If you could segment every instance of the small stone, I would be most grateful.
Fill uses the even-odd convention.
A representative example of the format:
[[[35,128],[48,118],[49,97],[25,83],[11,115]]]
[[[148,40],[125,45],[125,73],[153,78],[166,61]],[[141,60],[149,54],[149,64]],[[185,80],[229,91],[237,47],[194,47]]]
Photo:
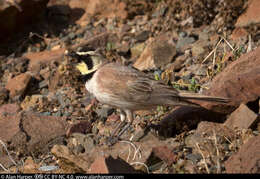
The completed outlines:
[[[176,49],[181,49],[185,46],[189,44],[191,44],[195,42],[197,40],[195,38],[191,36],[192,37],[187,37],[181,38],[179,39],[176,45]]]
[[[39,169],[39,163],[38,165],[32,157],[28,157],[25,161],[23,165],[24,165],[23,169],[22,170],[23,173],[37,173],[39,172],[38,167]]]
[[[201,64],[194,64],[188,67],[187,68],[188,71],[196,76],[206,76],[207,67],[205,65]]]
[[[61,49],[50,51],[45,51],[33,53],[29,53],[24,56],[30,60],[28,69],[33,72],[37,72],[38,73],[41,69],[42,66],[49,64],[52,62],[59,61],[63,59],[63,57],[65,49],[61,48]]]
[[[145,49],[140,56],[133,65],[133,66],[141,71],[146,70],[150,70],[159,68],[163,68],[173,60],[173,58],[176,54],[176,49],[174,44],[172,40],[166,35],[161,35],[161,36],[154,38],[156,39],[151,39],[151,42],[147,45]]]
[[[190,153],[192,154],[188,154],[184,157],[186,157],[186,159],[190,160],[194,163],[192,164],[195,164],[201,160],[202,158],[202,156],[201,155],[197,153],[196,154]]]
[[[257,114],[256,114],[248,108],[245,104],[241,104],[235,111],[231,113],[231,114],[225,122],[224,125],[232,129],[237,129],[235,128],[242,129],[247,129],[257,120],[258,116]]]
[[[69,33],[68,38],[69,36],[70,40],[74,40],[76,38],[76,34],[74,32],[70,32],[72,33]]]
[[[60,166],[60,167],[70,171],[70,173],[76,172],[77,173],[85,173],[87,172],[90,165],[90,161],[88,157],[88,156],[85,155],[84,157],[76,155],[73,155],[68,148],[68,147],[61,145],[54,145],[51,150],[51,153],[55,156],[60,160],[63,161]],[[67,164],[68,163],[70,164]]]
[[[236,28],[232,31],[231,38],[233,41],[238,42],[243,39],[247,39],[248,33],[244,28],[236,27],[238,28]]]
[[[182,30],[179,34],[179,37],[182,38],[186,37],[187,35],[187,33],[183,31]]]
[[[154,147],[152,151],[153,151],[153,154],[159,158],[164,161],[169,165],[167,166],[171,166],[173,163],[177,162],[177,156],[175,155],[174,154],[172,150],[171,150],[166,146],[157,146],[159,147]]]
[[[108,107],[102,106],[102,107],[97,109],[96,112],[99,117],[103,119],[106,118],[113,113],[114,109],[110,107]]]
[[[248,7],[246,11],[241,15],[239,16],[235,25],[237,27],[244,27],[248,26],[252,24],[256,24],[260,22],[260,16],[258,12],[260,11],[260,1],[258,0],[253,0],[249,1]]]
[[[134,58],[140,56],[143,51],[145,48],[145,44],[143,43],[138,43],[136,44],[130,49],[132,58]]]
[[[226,172],[229,173],[259,173],[260,171],[259,163],[260,157],[260,136],[257,136],[250,138],[246,143],[242,145],[238,152],[233,154],[225,163]]]
[[[25,94],[23,93],[25,93],[28,86],[30,82],[32,77],[31,76],[31,75],[27,73],[23,73],[9,80],[6,85],[6,90],[7,88],[10,92],[10,97],[12,98],[16,96],[20,96]]]
[[[138,43],[146,41],[149,37],[150,33],[150,31],[144,31],[140,32],[140,33],[136,35],[135,40],[136,38],[137,42],[140,42]]]
[[[192,49],[192,55],[196,57],[200,57],[203,53],[204,54],[205,51],[203,47],[198,45],[193,45],[191,51]]]
[[[220,123],[216,123],[212,122],[203,121],[199,123],[197,128],[195,132],[195,134],[202,136],[203,136],[203,134],[210,136],[214,135],[214,133],[220,135],[225,136],[230,139],[234,139],[235,138],[235,134],[233,130],[224,125]]]
[[[14,116],[10,116],[4,117],[0,115],[0,132],[1,140],[5,143],[10,142],[16,135],[20,130],[19,126],[20,122],[20,118],[16,115]]]

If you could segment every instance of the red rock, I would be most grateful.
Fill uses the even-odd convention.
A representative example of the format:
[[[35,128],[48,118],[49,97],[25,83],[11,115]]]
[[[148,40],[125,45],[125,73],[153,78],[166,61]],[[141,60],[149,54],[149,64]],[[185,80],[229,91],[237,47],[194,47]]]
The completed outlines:
[[[1,116],[12,115],[16,115],[19,111],[20,110],[20,106],[16,104],[5,104],[1,106],[0,107],[0,118]]]
[[[248,32],[243,28],[237,27],[239,28],[235,28],[232,33],[231,35],[231,39],[236,42],[242,39],[243,38],[247,38],[248,34]]]
[[[14,138],[15,138],[20,131],[20,127],[19,126],[20,122],[20,118],[18,118],[15,116],[10,116],[11,113],[16,111],[16,107],[15,104],[8,104],[0,107],[0,138],[3,143],[8,147],[8,143]],[[7,168],[11,167],[13,164],[3,147],[1,144],[0,151],[1,155],[0,156],[0,163]],[[8,115],[9,116],[3,115],[5,108]],[[12,110],[12,105],[15,108],[13,109]]]
[[[64,136],[68,125],[64,119],[57,117],[48,116],[44,116],[34,113],[29,112],[25,113],[26,112],[21,112],[13,116],[1,117],[0,124],[0,132],[1,140],[6,143],[8,142],[12,148],[24,154],[33,153],[35,154],[40,153],[48,152],[48,145],[51,141]]]
[[[130,165],[123,160],[119,158],[115,159],[113,157],[109,156],[110,157],[99,157],[92,163],[88,172],[89,173],[97,173],[108,174],[125,173],[141,173],[137,171]]]
[[[231,114],[225,122],[224,125],[232,129],[237,129],[235,128],[242,129],[248,129],[255,121],[258,117],[258,115],[256,114],[248,108],[245,104],[241,104],[235,111],[231,113]]]
[[[116,18],[123,19],[127,18],[128,14],[126,10],[126,5],[125,3],[118,0],[97,0],[93,1],[89,0],[74,0],[69,2],[69,5],[71,9],[79,8],[84,10],[85,13],[83,15],[79,16],[76,11],[71,13],[72,21],[76,21],[76,23],[81,25],[82,26],[86,25],[89,21],[91,16],[95,15],[98,19],[107,18]]]
[[[228,97],[231,102],[227,104],[214,103],[204,102],[197,102],[202,106],[210,110],[213,110],[222,113],[229,113],[236,109],[241,103],[246,103],[250,101],[255,101],[260,95],[260,72],[259,74],[260,68],[260,46],[258,48],[248,53],[241,56],[240,58],[233,62],[214,78],[212,82],[209,90],[203,92],[203,94],[214,96]]]
[[[212,136],[215,134],[213,133],[220,135],[225,136],[230,139],[234,139],[235,138],[235,134],[233,130],[230,129],[221,123],[217,123],[205,121],[201,121],[203,122],[200,122],[195,132],[195,134],[202,136],[205,134],[208,136]]]
[[[161,141],[156,137],[150,133],[148,133],[137,142],[134,142],[136,149],[140,147],[140,151],[135,152],[131,144],[121,141],[118,142],[109,148],[105,146],[97,147],[95,147],[95,151],[92,151],[91,156],[95,158],[100,157],[100,154],[104,154],[104,156],[110,156],[110,155],[114,158],[120,158],[129,163],[137,161],[139,162],[146,163],[152,153],[152,148],[159,146],[169,145],[167,147],[171,148],[170,144],[163,141]],[[130,155],[129,152],[129,147],[131,150]],[[140,157],[140,153],[141,151],[141,155]],[[134,157],[135,154],[135,159]]]
[[[256,136],[251,138],[246,142],[246,143],[242,145],[238,152],[232,155],[225,163],[226,172],[229,173],[260,173],[259,160],[260,162],[260,136]]]
[[[27,158],[24,163],[24,167],[22,169],[22,173],[26,174],[33,173],[39,173],[39,172],[38,168],[40,167],[39,163],[36,163],[36,162],[31,156]]]
[[[142,71],[144,70],[148,70],[155,69],[161,67],[163,67],[171,62],[173,58],[176,54],[176,50],[175,46],[168,36],[166,35],[161,35],[161,36],[154,38],[156,39],[151,39],[150,43],[148,44],[143,52],[133,65],[136,68]]]
[[[85,173],[87,172],[90,165],[91,159],[87,158],[89,156],[83,156],[85,157],[75,155],[71,153],[67,146],[59,145],[54,145],[51,150],[51,153],[60,160],[62,161],[60,165],[60,167],[67,171],[67,172],[74,173]]]
[[[5,87],[7,89],[10,91],[10,97],[13,98],[13,97],[23,95],[25,92],[31,79],[31,75],[27,73],[23,73],[21,74],[17,76],[16,76],[8,81]]]
[[[30,139],[27,143],[27,149],[28,151],[41,152],[47,150],[46,146],[50,141],[60,137],[65,136],[68,125],[64,118],[51,116],[45,116],[35,113],[31,113],[30,112],[22,114],[22,125],[23,131],[25,131],[26,135],[30,137]]]
[[[88,121],[79,121],[78,123],[74,124],[71,126],[69,128],[66,133],[66,134],[67,137],[71,136],[72,133],[84,133],[82,134],[90,133],[92,128],[92,126],[90,122]]]
[[[236,24],[234,25],[237,27],[242,27],[249,26],[251,24],[255,24],[260,23],[260,1],[258,0],[249,0],[248,3],[248,7],[246,11],[241,15],[240,16],[237,20]]]
[[[41,66],[45,66],[51,62],[55,61],[59,61],[63,60],[63,56],[65,51],[65,49],[57,49],[59,50],[47,51],[37,52],[33,53],[29,53],[24,56],[30,60],[29,64],[28,69],[29,70],[33,72],[39,72],[41,70]]]
[[[210,152],[214,153],[214,147],[212,147],[212,143],[205,142],[205,138],[206,139],[209,137],[214,137],[215,135],[221,138],[225,137],[226,138],[230,140],[234,140],[236,136],[236,133],[231,129],[225,126],[221,123],[218,123],[212,122],[203,121],[199,123],[197,128],[194,133],[195,134],[190,135],[186,138],[185,139],[185,143],[188,147],[197,148],[196,144],[198,144],[204,147],[202,148],[208,148],[207,153],[210,154]]]
[[[107,47],[108,42],[109,43],[113,43],[117,41],[118,37],[116,33],[106,32],[96,35],[93,37],[86,40],[84,40],[80,43],[72,46],[71,49],[77,49],[79,47],[85,46],[89,46],[95,49],[102,47]]]
[[[155,147],[151,150],[153,150],[153,154],[157,157],[164,161],[169,165],[167,166],[171,166],[173,163],[177,162],[177,157],[178,156],[174,155],[173,151],[172,151],[166,146],[157,146],[159,147]]]
[[[16,116],[12,116],[4,117],[0,116],[0,135],[1,140],[5,143],[10,142],[16,135],[20,130],[19,126],[20,122],[20,118]]]

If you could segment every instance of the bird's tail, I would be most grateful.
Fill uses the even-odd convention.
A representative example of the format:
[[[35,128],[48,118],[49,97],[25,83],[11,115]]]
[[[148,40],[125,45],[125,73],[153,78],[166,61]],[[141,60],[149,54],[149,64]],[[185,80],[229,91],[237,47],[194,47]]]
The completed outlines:
[[[213,102],[228,103],[230,100],[227,98],[211,96],[204,95],[196,93],[183,92],[179,92],[179,94],[178,94],[181,98],[189,100],[195,100],[206,101]]]

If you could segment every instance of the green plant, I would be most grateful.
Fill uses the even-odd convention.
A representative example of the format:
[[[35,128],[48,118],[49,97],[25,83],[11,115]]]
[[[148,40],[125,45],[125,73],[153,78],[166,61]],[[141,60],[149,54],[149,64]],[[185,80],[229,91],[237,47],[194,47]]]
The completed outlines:
[[[154,76],[155,80],[158,80],[156,81],[160,80],[160,77],[158,73],[155,73]]]
[[[239,58],[242,54],[244,50],[244,48],[245,47],[241,46],[239,47],[233,51],[233,52],[235,59],[235,60]]]
[[[190,91],[194,91],[195,92],[199,90],[200,86],[200,85],[196,83],[196,81],[194,77],[192,77],[192,79],[190,81],[190,85],[188,85],[188,90]]]
[[[106,46],[106,50],[109,51],[113,50],[114,48],[115,50],[115,44],[110,42],[108,42]]]
[[[172,83],[173,87],[174,88],[178,90],[181,90],[181,85],[178,83]]]

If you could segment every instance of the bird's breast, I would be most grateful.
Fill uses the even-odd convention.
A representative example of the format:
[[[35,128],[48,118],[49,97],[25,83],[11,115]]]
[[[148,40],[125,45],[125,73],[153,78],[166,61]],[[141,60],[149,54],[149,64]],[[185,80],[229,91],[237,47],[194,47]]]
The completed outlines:
[[[95,98],[98,98],[96,99],[102,103],[107,104],[109,104],[110,103],[112,99],[111,94],[107,93],[103,90],[101,89],[102,87],[103,86],[98,84],[97,76],[99,75],[95,74],[94,74],[92,78],[85,83],[85,86],[88,92],[92,94]]]

